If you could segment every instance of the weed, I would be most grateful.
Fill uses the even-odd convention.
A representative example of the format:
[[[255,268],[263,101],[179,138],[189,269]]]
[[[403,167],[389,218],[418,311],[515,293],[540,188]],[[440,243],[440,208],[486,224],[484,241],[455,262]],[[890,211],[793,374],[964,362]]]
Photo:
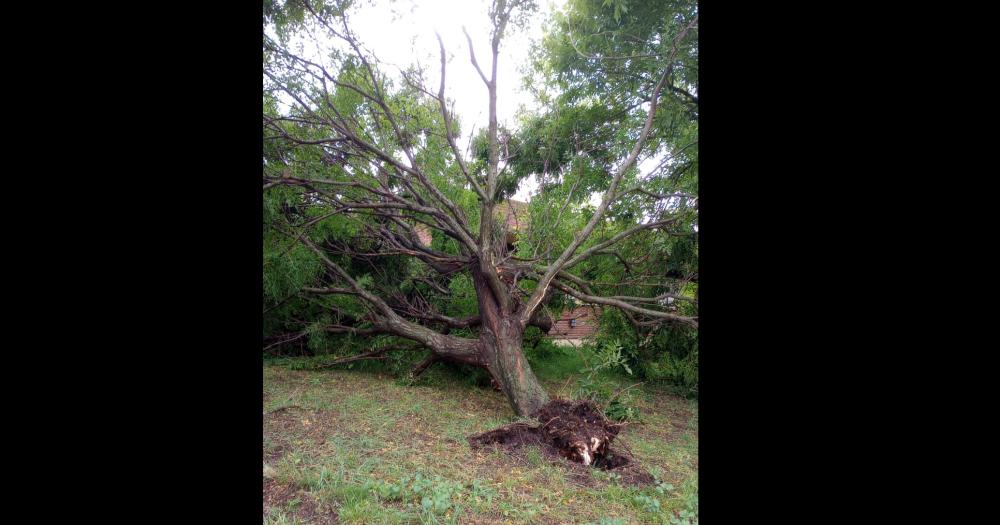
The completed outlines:
[[[383,499],[393,501],[418,501],[422,511],[434,514],[443,514],[454,508],[457,512],[456,500],[460,499],[461,493],[464,487],[461,483],[451,482],[436,475],[432,477],[426,477],[418,473],[412,478],[405,476],[395,483],[383,482],[372,483],[370,489]]]
[[[661,508],[661,503],[659,499],[644,495],[637,495],[633,497],[634,502],[636,503],[647,512],[656,514],[660,512]]]

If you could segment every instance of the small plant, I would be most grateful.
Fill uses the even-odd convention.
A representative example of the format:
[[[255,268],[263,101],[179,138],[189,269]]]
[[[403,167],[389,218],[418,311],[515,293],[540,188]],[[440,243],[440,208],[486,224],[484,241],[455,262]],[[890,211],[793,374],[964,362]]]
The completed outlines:
[[[633,497],[633,500],[648,512],[655,514],[661,512],[661,503],[659,499],[644,495],[638,495]]]
[[[618,421],[634,421],[639,419],[640,414],[638,408],[634,406],[633,401],[630,394],[626,394],[618,398],[612,400],[604,409],[605,415],[610,419]]]
[[[673,485],[664,482],[658,479],[654,488],[659,494],[665,494],[673,490]]]
[[[369,488],[381,498],[387,500],[410,501],[419,502],[421,508],[426,512],[434,514],[443,514],[452,509],[457,512],[455,501],[461,493],[463,485],[445,480],[438,475],[431,478],[424,477],[421,473],[417,473],[412,479],[405,476],[395,483],[383,482],[372,483]]]
[[[399,482],[395,483],[391,483],[383,481],[378,481],[371,484],[371,489],[383,500],[395,501],[402,500],[404,496],[406,487],[403,483]]]
[[[698,516],[696,511],[691,511],[687,509],[682,509],[676,514],[670,517],[668,521],[669,525],[698,525]]]
[[[695,492],[685,499],[685,506],[670,517],[668,523],[671,525],[698,525],[698,494]]]

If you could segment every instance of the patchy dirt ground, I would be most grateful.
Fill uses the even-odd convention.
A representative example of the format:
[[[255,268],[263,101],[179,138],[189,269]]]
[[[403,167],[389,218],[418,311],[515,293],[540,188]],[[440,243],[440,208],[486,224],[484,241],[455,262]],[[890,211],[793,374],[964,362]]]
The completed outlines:
[[[272,509],[278,510],[284,516],[291,521],[299,521],[307,523],[324,524],[338,523],[336,514],[331,508],[321,509],[316,500],[311,495],[291,484],[277,482],[273,479],[263,478],[263,511],[265,518],[272,515]]]
[[[595,469],[547,449],[543,443],[524,439],[516,454],[496,446],[470,447],[469,437],[508,425],[539,426],[539,421],[518,420],[502,395],[487,388],[477,388],[445,374],[428,374],[428,379],[415,385],[400,384],[390,377],[342,370],[295,371],[275,366],[264,367],[263,434],[263,507],[265,523],[549,523],[666,523],[681,510],[697,505],[697,403],[649,390],[638,397],[643,421],[620,426],[611,447],[641,466],[650,478],[638,484],[625,469]],[[542,381],[554,394],[564,381]]]

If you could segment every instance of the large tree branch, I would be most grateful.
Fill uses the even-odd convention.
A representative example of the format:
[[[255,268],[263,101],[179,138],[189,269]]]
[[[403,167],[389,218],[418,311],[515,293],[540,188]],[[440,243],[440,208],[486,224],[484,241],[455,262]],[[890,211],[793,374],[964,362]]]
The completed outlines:
[[[365,289],[344,270],[338,265],[327,257],[325,253],[308,238],[303,238],[302,242],[316,254],[324,264],[349,285],[356,295],[371,304],[381,316],[374,321],[375,328],[421,343],[438,353],[454,359],[472,363],[478,362],[477,341],[441,334],[418,324],[406,320],[395,312],[384,300]]]
[[[698,324],[697,317],[692,317],[682,316],[662,311],[639,307],[620,299],[597,296],[584,293],[574,289],[557,280],[553,280],[551,283],[553,287],[586,303],[612,306],[651,317],[680,322],[697,328]]]

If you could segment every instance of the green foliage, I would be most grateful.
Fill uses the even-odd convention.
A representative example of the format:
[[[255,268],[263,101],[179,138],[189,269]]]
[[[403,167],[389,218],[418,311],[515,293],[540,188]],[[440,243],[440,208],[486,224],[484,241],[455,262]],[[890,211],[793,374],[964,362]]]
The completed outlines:
[[[554,357],[561,355],[563,349],[554,343],[552,339],[545,337],[546,335],[542,330],[534,326],[530,326],[524,331],[523,342],[523,349],[526,355],[538,360],[548,360]]]
[[[698,525],[698,495],[696,491],[685,500],[684,507],[680,509],[674,514],[670,516],[668,521],[669,525]]]
[[[613,399],[604,409],[605,415],[610,419],[620,421],[636,421],[640,420],[641,416],[639,409],[634,405],[634,401],[631,393],[627,392]]]
[[[661,385],[678,394],[690,397],[698,397],[698,331],[685,327],[665,325],[657,328],[653,331],[637,331],[619,311],[606,309],[600,321],[601,325],[597,335],[598,345],[620,347],[626,362],[634,366],[638,376],[644,380]]]
[[[324,328],[331,322],[329,315],[321,315],[317,320],[309,325],[306,330],[308,333],[308,346],[314,353],[318,355],[327,353],[328,347],[328,339]]]
[[[592,354],[594,360],[580,371],[582,375],[577,381],[577,387],[573,397],[580,399],[589,399],[603,406],[604,413],[608,418],[621,421],[639,419],[640,414],[628,389],[614,388],[614,383],[610,383],[601,379],[601,374],[625,371],[629,376],[633,373],[627,363],[620,343],[614,341],[597,346]]]
[[[480,479],[474,479],[470,486],[471,492],[469,498],[477,502],[482,502],[488,505],[492,504],[493,500],[498,497],[498,492],[494,489],[485,484]]]
[[[594,478],[600,480],[618,484],[622,483],[622,477],[620,473],[612,471],[598,470],[594,470],[592,474]]]
[[[658,359],[645,362],[643,369],[645,375],[651,379],[661,381],[673,386],[678,393],[697,397],[698,389],[698,351],[696,346],[683,357],[679,358],[669,352],[664,352],[660,354]]]
[[[443,312],[447,315],[457,317],[462,317],[472,315],[478,313],[478,306],[477,297],[474,285],[470,276],[465,274],[459,274],[450,280],[448,287],[451,293],[450,297],[447,301],[443,301],[442,308]]]
[[[444,514],[450,510],[458,511],[464,488],[464,484],[448,481],[437,475],[430,477],[425,477],[419,472],[412,477],[405,476],[396,482],[377,481],[370,484],[371,489],[381,498],[388,501],[419,502],[421,508],[426,512],[438,515]],[[477,497],[486,497],[487,492],[482,485],[473,485],[473,494]],[[488,498],[494,497],[496,493],[491,493]]]
[[[632,499],[647,512],[654,513],[659,513],[661,509],[660,499],[644,495],[637,495]]]
[[[266,300],[276,302],[299,290],[303,286],[315,279],[321,270],[320,263],[314,254],[302,245],[284,242],[272,237],[269,244],[265,239],[263,287]]]
[[[614,7],[614,18],[616,22],[621,22],[621,14],[627,14],[628,11],[627,6],[627,0],[603,0],[602,7]]]
[[[271,512],[264,516],[264,520],[263,521],[264,525],[304,525],[308,523],[293,515],[290,516],[284,512],[275,509],[271,509]]]

